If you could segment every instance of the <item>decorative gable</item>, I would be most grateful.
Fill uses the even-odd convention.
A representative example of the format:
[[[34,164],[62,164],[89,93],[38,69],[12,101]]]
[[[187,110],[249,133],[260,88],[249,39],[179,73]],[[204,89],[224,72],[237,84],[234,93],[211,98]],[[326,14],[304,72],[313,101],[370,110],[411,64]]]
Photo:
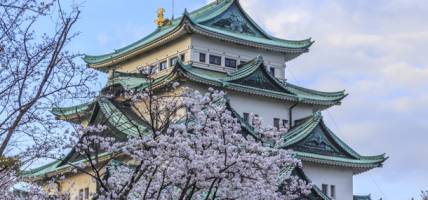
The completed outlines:
[[[250,75],[241,79],[239,79],[232,82],[237,83],[239,83],[237,84],[258,88],[270,90],[281,92],[285,92],[283,88],[279,86],[271,80],[261,67],[260,67]]]
[[[328,139],[323,133],[320,126],[317,126],[314,130],[312,134],[307,137],[302,143],[301,146],[319,151],[323,151],[334,154],[340,154],[340,152]]]
[[[241,10],[236,3],[233,3],[228,9],[218,16],[202,24],[209,26],[229,31],[234,32],[250,35],[260,37],[265,37],[264,35],[253,23]]]
[[[292,148],[299,151],[311,153],[315,153],[323,155],[333,156],[346,157],[351,157],[338,145],[337,145],[328,133],[322,126],[322,122],[320,122],[311,132],[310,134],[301,141],[293,146]]]

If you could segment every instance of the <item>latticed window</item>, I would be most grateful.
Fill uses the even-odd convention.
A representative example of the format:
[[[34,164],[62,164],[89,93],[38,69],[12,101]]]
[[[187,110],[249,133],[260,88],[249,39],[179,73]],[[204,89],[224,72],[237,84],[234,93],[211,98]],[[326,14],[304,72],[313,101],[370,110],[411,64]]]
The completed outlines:
[[[225,66],[231,68],[236,68],[236,63],[238,62],[234,59],[226,58],[225,61]]]
[[[282,126],[285,128],[289,127],[288,126],[288,120],[284,119],[282,121]]]
[[[281,128],[280,127],[280,119],[278,118],[274,118],[274,127],[277,129]]]
[[[81,189],[80,188],[79,193],[78,199],[80,200],[83,200],[84,196],[84,192],[83,189]]]
[[[211,55],[210,54],[209,60],[210,64],[219,65],[221,65],[221,56]]]
[[[80,189],[79,192],[78,200],[89,200],[89,195],[90,197],[89,192],[89,188],[87,187],[88,188]]]
[[[156,66],[153,65],[149,67],[150,71],[150,73],[154,73],[158,72],[159,68]]]
[[[335,198],[336,198],[336,190],[334,189],[336,189],[335,185],[331,185],[330,188],[330,197]]]
[[[207,62],[206,61],[206,54],[204,53],[199,53],[199,61],[203,63]]]
[[[322,184],[322,193],[326,195],[328,195],[328,185],[326,184]]]
[[[274,76],[275,76],[275,68],[273,67],[271,67],[270,70],[271,75]]]
[[[175,66],[176,62],[177,64],[178,58],[179,57],[174,57],[170,59],[170,66]]]
[[[249,123],[249,117],[250,119],[249,115],[250,117],[249,113],[243,113],[243,117],[245,122]]]
[[[163,62],[160,62],[159,66],[160,70],[163,70],[167,68],[167,62],[165,61],[161,61]]]

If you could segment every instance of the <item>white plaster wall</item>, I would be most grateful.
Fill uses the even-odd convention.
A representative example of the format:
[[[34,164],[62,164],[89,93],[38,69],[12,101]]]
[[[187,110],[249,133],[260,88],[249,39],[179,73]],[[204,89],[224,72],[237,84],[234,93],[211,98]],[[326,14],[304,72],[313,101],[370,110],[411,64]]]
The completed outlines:
[[[137,72],[139,68],[143,66],[156,65],[163,61],[167,60],[167,66],[170,67],[169,59],[184,53],[186,61],[190,60],[190,52],[191,40],[189,36],[184,36],[180,38],[160,47],[158,47],[150,51],[141,54],[130,60],[124,62],[117,65],[114,69],[121,72]]]
[[[329,185],[329,196],[330,194],[330,185],[335,185],[336,189],[336,200],[353,200],[353,173],[351,169],[325,165],[320,165],[311,163],[303,162],[303,170],[310,180],[317,186],[321,189],[321,184],[325,184]]]
[[[248,61],[253,59],[259,55],[263,56],[266,66],[275,68],[275,75],[279,78],[284,78],[285,68],[285,55],[281,53],[270,51],[224,42],[220,40],[209,38],[195,34],[184,36],[167,44],[144,53],[124,62],[120,63],[113,68],[114,69],[121,72],[137,72],[139,68],[143,66],[156,65],[165,60],[168,60],[168,68],[169,66],[169,59],[184,53],[186,57],[185,61],[193,61],[194,65],[200,67],[223,71],[231,71],[231,69],[225,67],[224,64],[225,57],[232,58],[237,60],[237,65],[241,61]],[[222,56],[222,66],[210,65],[208,64],[209,60],[208,54],[211,54]],[[199,63],[199,53],[201,52],[207,54],[206,63]]]
[[[227,43],[218,39],[208,38],[204,36],[193,34],[191,37],[191,59],[196,65],[200,64],[203,66],[208,66],[214,69],[219,69],[219,67],[214,65],[208,65],[208,55],[207,58],[207,62],[204,64],[199,62],[199,53],[202,52],[202,53],[218,55],[223,57],[222,61],[222,65],[220,69],[227,70],[227,68],[224,68],[224,57],[232,58],[238,60],[238,65],[240,60],[247,61],[254,59],[254,58],[259,55],[263,56],[266,65],[275,68],[275,73],[278,78],[284,78],[285,62],[285,55],[281,53],[259,49],[231,43]]]
[[[259,115],[262,119],[264,125],[269,126],[273,126],[273,119],[276,118],[289,120],[289,107],[295,103],[282,100],[272,99],[272,98],[254,95],[247,94],[228,90],[230,91],[225,91],[230,99],[230,103],[233,108],[242,116],[244,112],[251,113]],[[293,110],[293,120],[295,120],[310,116],[313,112],[312,106],[303,104],[296,106]],[[207,91],[207,86],[188,82],[181,85],[195,89],[203,93]]]
[[[137,72],[140,67],[145,66],[156,65],[163,61],[167,60],[167,66],[170,67],[169,59],[184,53],[186,62],[192,61],[194,65],[214,70],[226,71],[219,67],[208,65],[202,65],[199,62],[199,51],[207,54],[206,62],[209,62],[208,54],[213,54],[222,56],[222,65],[224,66],[225,57],[233,58],[237,60],[239,65],[239,60],[248,61],[259,55],[263,56],[266,66],[275,67],[276,71],[275,75],[279,78],[284,78],[285,55],[281,53],[275,52],[229,43],[195,34],[184,36],[167,44],[147,52],[141,54],[132,59],[119,64],[113,68],[121,72]],[[241,115],[245,112],[257,114],[262,118],[266,125],[273,125],[273,118],[289,120],[289,108],[295,103],[266,97],[246,94],[233,91],[228,91],[232,105]],[[312,114],[315,108],[313,106],[305,104],[299,104],[293,110],[293,121],[306,117]],[[166,70],[160,73],[165,73],[169,70]]]

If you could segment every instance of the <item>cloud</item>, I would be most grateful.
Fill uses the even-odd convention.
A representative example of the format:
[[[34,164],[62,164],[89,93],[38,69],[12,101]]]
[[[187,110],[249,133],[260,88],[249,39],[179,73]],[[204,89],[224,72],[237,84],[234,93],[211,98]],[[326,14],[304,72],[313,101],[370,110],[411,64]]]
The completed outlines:
[[[408,199],[419,192],[422,183],[426,181],[423,177],[428,177],[426,169],[428,165],[428,151],[426,147],[428,139],[428,94],[428,62],[425,51],[428,45],[428,2],[413,0],[342,1],[278,0],[271,0],[268,5],[264,0],[239,1],[256,21],[275,36],[290,39],[314,38],[316,42],[310,52],[288,63],[287,78],[301,85],[327,91],[345,89],[351,94],[344,102],[342,106],[336,107],[325,113],[327,122],[336,133],[362,154],[370,155],[385,152],[391,157],[384,168],[357,177],[356,192],[373,193],[374,197],[384,196],[393,199]],[[397,190],[398,182],[401,188]]]
[[[426,52],[428,45],[428,1],[414,0],[360,0],[356,1],[324,0],[241,0],[244,9],[263,27],[270,33],[278,37],[289,39],[303,39],[311,37],[316,41],[309,53],[303,55],[287,64],[287,78],[291,81],[307,87],[328,91],[332,91],[345,89],[350,95],[343,101],[343,105],[335,107],[324,113],[328,125],[344,140],[362,154],[371,155],[386,152],[390,157],[384,168],[374,170],[356,177],[356,193],[372,193],[374,198],[382,196],[388,199],[409,199],[419,193],[426,182],[428,161],[428,150],[426,146],[428,139],[428,62]],[[90,0],[92,10],[85,12],[88,16],[81,21],[86,26],[81,30],[91,31],[92,37],[78,44],[78,48],[84,48],[84,53],[97,54],[106,53],[140,39],[154,29],[153,20],[156,8],[146,3],[124,5],[120,8],[128,12],[121,12],[115,1],[102,2],[104,16],[99,14],[100,4]],[[188,1],[176,2],[177,12],[184,6],[195,8],[203,4],[214,0]],[[159,2],[155,5],[170,6],[168,2]],[[154,12],[141,12],[142,7]],[[108,13],[122,13],[119,15],[108,15]]]

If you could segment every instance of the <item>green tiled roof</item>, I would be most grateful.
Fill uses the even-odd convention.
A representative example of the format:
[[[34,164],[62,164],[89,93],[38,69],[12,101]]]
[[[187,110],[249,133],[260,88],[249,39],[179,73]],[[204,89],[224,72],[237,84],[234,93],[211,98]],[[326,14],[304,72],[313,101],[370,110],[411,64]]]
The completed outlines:
[[[296,151],[296,155],[303,160],[324,164],[328,164],[356,168],[366,168],[368,169],[376,167],[380,167],[387,158],[385,154],[373,156],[363,156],[359,154],[355,151],[339,138],[324,124],[321,113],[317,111],[313,116],[309,117],[299,124],[294,127],[288,132],[282,136],[283,145],[282,143],[280,147],[283,148],[292,148],[296,144],[302,141],[315,131],[315,127],[321,126],[325,130],[324,135],[325,134],[334,141],[334,143],[346,154],[350,157],[345,157],[324,155],[318,154],[311,152]]]
[[[101,109],[96,109],[105,116],[109,116],[108,119],[109,124],[108,125],[114,128],[124,134],[135,134],[132,128],[128,127],[127,125],[123,126],[120,124],[130,124],[129,120],[134,117],[129,116],[129,113],[125,112],[117,106],[111,100],[104,98],[98,98],[96,102],[93,102]],[[80,165],[78,164],[84,162],[88,160],[79,160],[74,162],[70,166],[69,161],[58,160],[26,172],[21,175],[25,178],[33,180],[45,180],[53,175],[56,175],[70,172],[73,168],[72,165]],[[311,194],[306,198],[316,200],[320,199],[325,200],[330,200],[330,198],[322,193],[320,189],[316,186],[313,186]],[[244,129],[251,129],[255,137],[257,134],[251,128],[233,108],[229,107],[233,113],[239,120]],[[290,170],[295,171],[299,177],[309,182],[311,181],[309,179],[300,168],[288,168],[283,170],[285,172]],[[100,155],[100,158],[107,157],[110,155],[105,153]],[[72,151],[64,160],[71,158]],[[135,121],[131,123],[142,123]],[[281,174],[279,176],[281,179]]]
[[[99,107],[98,111],[108,118],[108,125],[115,130],[127,135],[134,135],[140,133],[135,127],[139,127],[143,130],[145,130],[144,125],[140,120],[135,120],[130,114],[131,110],[125,112],[123,108],[119,108],[113,101],[106,98],[98,98],[95,104]],[[349,149],[350,153],[354,154],[359,157],[353,159],[340,157],[320,155],[321,154],[310,153],[299,151],[295,151],[296,156],[303,160],[324,164],[341,166],[355,168],[369,168],[378,167],[385,159],[385,155],[366,157],[368,156],[362,156]],[[322,122],[322,117],[320,113],[317,113],[311,117],[310,117],[288,132],[288,134],[284,136],[290,144],[298,142],[303,136],[308,134],[315,127]],[[28,178],[39,179],[60,172],[68,172],[70,166],[61,161],[56,161],[47,165],[28,171],[23,175]],[[240,115],[233,108],[229,107],[235,117],[237,117],[243,129],[247,130],[251,134],[256,137],[259,135],[255,132],[250,125],[246,123]],[[313,192],[319,198],[329,200],[327,196],[322,194],[318,187],[314,187]],[[344,143],[337,138],[338,142],[345,147],[348,147]],[[305,176],[306,180],[310,180]]]
[[[123,113],[123,112],[107,98],[103,97],[99,97],[93,102],[76,106],[64,108],[55,108],[53,114],[57,116],[60,119],[68,121],[73,121],[73,119],[68,116],[83,115],[88,116],[89,115],[93,115],[92,111],[94,106],[97,106],[104,115],[105,116],[110,116],[107,119],[108,125],[127,135],[135,135],[142,134],[147,132],[146,127],[140,121],[135,119],[135,117],[132,118]],[[58,110],[63,110],[67,112],[58,112]]]
[[[136,117],[131,115],[132,110],[125,111],[117,106],[110,100],[104,97],[100,97],[95,100],[92,104],[98,107],[98,112],[102,114],[107,121],[106,125],[112,129],[118,131],[118,133],[128,136],[133,136],[141,134],[149,134],[147,127],[143,124],[141,120],[134,119]],[[48,174],[58,172],[63,170],[67,171],[71,166],[62,160],[58,160],[28,171],[26,171],[21,175],[27,178],[36,178],[34,179],[42,178]],[[74,151],[71,151],[65,160],[70,159]],[[109,155],[104,153],[100,155],[100,157]],[[80,162],[86,162],[84,161],[77,161],[72,164],[76,164]],[[74,107],[83,107],[85,104],[84,105],[76,106]],[[97,115],[98,113],[90,113],[93,115]]]
[[[295,151],[296,155],[301,159],[305,161],[308,161],[321,164],[325,164],[332,165],[348,167],[359,169],[359,167],[363,171],[373,168],[379,167],[383,165],[381,164],[387,159],[382,155],[378,157],[380,158],[376,159],[354,159],[346,158],[331,156],[327,156],[314,153],[310,153],[298,151]],[[362,171],[358,170],[358,173]]]
[[[274,77],[267,72],[263,63],[263,58],[259,56],[242,66],[234,72],[230,73],[225,73],[194,67],[190,64],[186,65],[179,61],[174,69],[167,73],[155,79],[152,84],[163,85],[175,80],[177,73],[191,80],[209,85],[238,91],[253,94],[271,97],[285,100],[310,104],[323,105],[328,106],[340,104],[341,100],[347,96],[346,91],[330,92],[324,92],[300,87]],[[142,90],[149,86],[147,79],[136,73],[128,73],[114,72],[112,76],[107,83],[107,87],[118,85],[127,90]],[[262,70],[267,78],[275,85],[282,89],[281,91],[273,90],[240,84],[237,80],[250,76],[258,70]],[[91,111],[95,103],[91,102],[76,106],[63,108],[56,108],[52,109],[52,113],[58,117],[62,117],[62,119],[71,119],[76,116],[84,116]]]
[[[58,119],[70,121],[74,121],[79,123],[83,121],[80,120],[86,119],[95,105],[94,102],[88,102],[90,103],[86,103],[75,106],[58,108],[59,107],[51,109],[51,113],[55,115]]]
[[[109,78],[107,83],[107,87],[110,86],[116,85],[120,85],[126,88],[139,88],[146,87],[148,83],[147,79],[144,78],[138,74],[128,74],[117,72],[113,72],[112,78]]]
[[[341,149],[352,157],[346,157],[323,155],[311,152],[295,151],[298,157],[304,160],[318,163],[357,168],[361,168],[362,171],[372,168],[381,166],[383,162],[387,159],[384,154],[373,156],[363,156],[357,153],[326,127],[329,135]],[[142,123],[123,111],[116,106],[109,100],[105,98],[99,98],[97,102],[101,112],[106,116],[108,116],[108,122],[111,127],[127,135],[135,135],[141,133],[148,134],[149,132]],[[325,126],[320,113],[315,113],[314,115],[308,118],[285,134],[282,138],[283,142],[279,148],[289,148],[293,145],[298,143],[308,136],[317,126],[321,125]],[[231,108],[230,108],[235,116],[240,122],[243,128],[250,134],[256,137],[259,135],[254,129],[243,120],[242,116]]]
[[[356,157],[345,157],[330,155],[324,155],[316,153],[294,150],[295,155],[299,158],[305,161],[315,162],[316,163],[355,168],[357,173],[365,171],[369,169],[382,166],[383,163],[386,159],[385,154],[373,156],[362,156],[357,153],[341,140],[331,132],[331,136],[334,136],[336,142],[343,147],[344,151]],[[322,117],[320,113],[317,113],[310,117],[303,123],[295,127],[285,134],[280,140],[285,141],[279,145],[278,148],[282,148],[289,149],[292,145],[301,141],[306,137],[313,131],[315,127],[322,123]],[[232,108],[233,115],[239,120],[243,129],[244,129],[250,134],[256,137],[256,138],[260,138],[258,133],[243,119],[243,117]]]
[[[117,130],[122,133],[126,135],[135,136],[137,136],[141,134],[148,134],[147,126],[144,125],[141,120],[138,120],[128,114],[125,113],[112,103],[109,99],[105,98],[101,98],[98,100],[98,104],[101,111],[106,117],[108,121],[108,125],[112,128]]]
[[[263,64],[263,58],[260,56],[249,62],[234,72],[229,74],[207,70],[192,66],[191,64],[186,65],[179,61],[172,71],[160,77],[155,80],[156,84],[165,84],[179,76],[184,77],[192,81],[202,83],[210,86],[219,87],[223,89],[227,89],[258,95],[285,100],[303,103],[304,104],[312,104],[330,106],[340,104],[341,100],[347,96],[344,91],[334,92],[323,92],[299,87],[282,80],[277,79],[268,73],[265,66]],[[109,85],[116,84],[120,85],[127,90],[141,90],[147,87],[147,81],[135,74],[121,73],[114,77],[109,81]],[[239,82],[239,80],[250,77],[259,70],[271,86],[275,86],[275,89],[265,88],[256,86],[252,86]]]
[[[314,42],[309,39],[297,41],[295,40],[285,40],[276,38],[271,36],[265,32],[248,16],[242,8],[237,0],[224,0],[217,3],[214,2],[190,13],[184,12],[184,16],[172,21],[171,25],[159,27],[153,32],[142,39],[108,54],[95,56],[85,55],[83,59],[85,62],[91,66],[98,66],[106,67],[118,62],[125,56],[134,53],[168,37],[172,35],[182,33],[181,35],[186,33],[186,30],[182,27],[186,26],[188,30],[192,30],[197,33],[204,34],[221,39],[226,39],[231,41],[235,41],[241,44],[253,45],[261,45],[260,48],[266,48],[270,49],[269,47],[282,49],[281,51],[300,54],[308,51],[308,49]],[[246,20],[260,32],[261,36],[254,36],[226,30],[215,27],[204,25],[204,22],[219,16],[228,10],[232,6],[237,6],[240,11]]]
[[[201,28],[205,30],[221,34],[235,38],[246,40],[257,43],[275,46],[289,48],[291,49],[296,48],[294,49],[308,48],[313,42],[309,39],[296,41],[294,40],[285,40],[274,38],[275,39],[268,38],[264,38],[248,35],[243,35],[239,33],[233,32],[212,27],[204,25],[198,25],[197,27]]]
[[[69,163],[64,163],[64,160],[56,160],[40,167],[32,169],[32,170],[25,171],[20,175],[24,178],[34,180],[41,180],[47,178],[48,178],[52,175],[56,175],[58,173],[66,173],[71,171],[73,165],[78,166],[82,163],[85,163],[89,161],[87,160],[80,160],[75,162]],[[103,153],[98,156],[100,160],[109,156],[109,154],[105,153]]]
[[[23,174],[20,174],[24,177],[38,177],[43,176],[47,173],[54,171],[62,161],[58,160],[57,160],[41,166],[37,168],[36,168],[26,171],[25,170]]]
[[[201,70],[196,67],[192,67],[191,65],[182,66],[185,76],[196,81],[222,87],[226,89],[229,89],[267,96],[277,98],[303,103],[323,105],[333,105],[340,104],[340,101],[347,96],[344,91],[336,92],[324,92],[312,90],[296,86],[285,81],[276,78],[266,71],[266,68],[263,64],[263,58],[259,56],[231,74],[224,74],[222,78],[220,75],[215,76],[211,76],[208,70]],[[261,70],[272,85],[275,85],[282,90],[280,91],[256,87],[245,85],[235,81],[252,75],[257,70]]]

